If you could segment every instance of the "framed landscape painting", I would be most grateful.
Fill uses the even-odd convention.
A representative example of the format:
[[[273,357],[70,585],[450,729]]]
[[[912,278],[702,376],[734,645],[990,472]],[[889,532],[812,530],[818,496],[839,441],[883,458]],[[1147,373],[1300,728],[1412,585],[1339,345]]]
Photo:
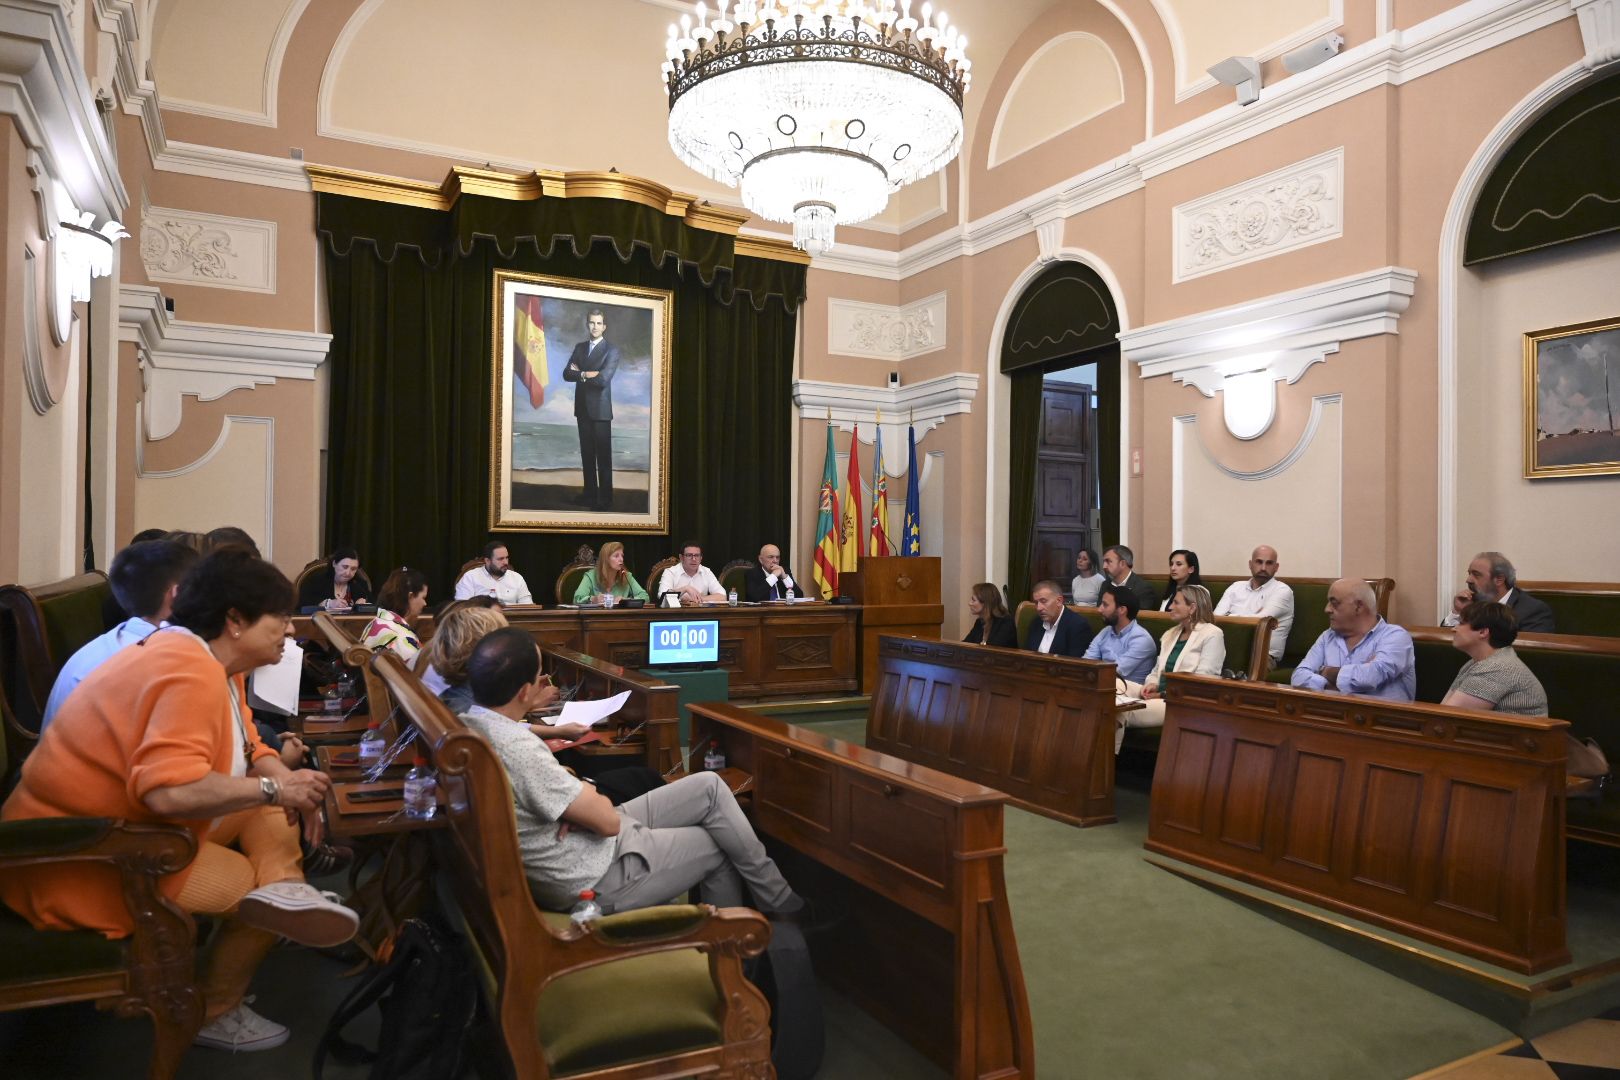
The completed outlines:
[[[612,531],[667,532],[670,367],[673,295],[668,291],[498,270],[494,272],[490,473],[492,529],[547,532]]]
[[[1525,477],[1538,478],[1583,475],[1620,475],[1620,319],[1607,319],[1524,334]]]

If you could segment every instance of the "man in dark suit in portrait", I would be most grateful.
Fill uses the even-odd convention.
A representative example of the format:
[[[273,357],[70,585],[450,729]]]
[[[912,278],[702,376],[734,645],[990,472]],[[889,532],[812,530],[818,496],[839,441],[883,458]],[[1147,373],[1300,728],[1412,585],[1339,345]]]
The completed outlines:
[[[1093,632],[1087,620],[1067,609],[1064,600],[1062,583],[1049,580],[1037,584],[1031,594],[1039,617],[1030,625],[1024,645],[1025,650],[1082,659],[1093,636]]]
[[[1513,609],[1519,632],[1555,633],[1555,623],[1552,609],[1545,603],[1518,588],[1515,566],[1501,552],[1487,551],[1478,554],[1469,564],[1466,583],[1454,597],[1453,610],[1443,620],[1443,625],[1454,626],[1458,624],[1461,610],[1474,600],[1499,602]]]
[[[564,380],[575,383],[574,412],[578,428],[583,475],[583,492],[573,500],[596,510],[609,510],[613,502],[611,443],[613,411],[611,382],[621,359],[620,349],[605,339],[606,320],[603,310],[593,308],[586,317],[589,339],[576,345],[563,374]]]

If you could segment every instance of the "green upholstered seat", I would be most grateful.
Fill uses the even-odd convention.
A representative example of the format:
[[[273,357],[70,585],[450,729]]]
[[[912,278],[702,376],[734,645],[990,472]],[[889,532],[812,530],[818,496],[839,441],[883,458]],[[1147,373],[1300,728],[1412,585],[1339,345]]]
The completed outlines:
[[[110,587],[104,578],[93,586],[41,600],[40,607],[44,615],[46,640],[53,660],[58,670],[80,648],[107,629],[103,612],[104,604],[111,594]]]
[[[1612,762],[1620,763],[1620,704],[1616,703],[1615,688],[1620,686],[1620,655],[1606,655],[1567,649],[1543,649],[1521,643],[1515,651],[1541,682],[1548,696],[1550,716],[1570,722],[1570,733],[1577,738],[1595,738]],[[1414,635],[1418,701],[1438,703],[1444,695],[1467,657],[1447,641],[1423,640],[1433,632]]]
[[[729,591],[735,589],[740,597],[746,598],[746,574],[748,570],[753,568],[755,564],[741,560],[727,564],[718,576],[722,589]]]
[[[587,573],[593,567],[583,566],[569,566],[559,578],[555,590],[558,604],[570,604],[574,602],[574,597],[580,583]]]
[[[1532,595],[1546,603],[1553,610],[1557,634],[1564,634],[1609,637],[1620,637],[1620,587],[1615,587],[1615,591],[1606,593],[1592,592],[1560,592],[1525,589]]]
[[[121,970],[125,963],[124,948],[121,942],[108,939],[98,932],[79,930],[38,930],[10,909],[0,905],[0,970],[0,987],[28,984],[51,979],[61,979]]]

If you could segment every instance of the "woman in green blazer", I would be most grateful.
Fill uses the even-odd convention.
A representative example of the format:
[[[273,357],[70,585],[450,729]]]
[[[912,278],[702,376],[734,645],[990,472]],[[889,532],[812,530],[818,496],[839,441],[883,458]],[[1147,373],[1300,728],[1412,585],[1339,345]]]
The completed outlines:
[[[577,604],[599,604],[604,593],[619,599],[631,599],[648,600],[648,594],[625,567],[623,543],[613,541],[604,544],[601,548],[596,566],[585,573],[575,591],[573,601]]]

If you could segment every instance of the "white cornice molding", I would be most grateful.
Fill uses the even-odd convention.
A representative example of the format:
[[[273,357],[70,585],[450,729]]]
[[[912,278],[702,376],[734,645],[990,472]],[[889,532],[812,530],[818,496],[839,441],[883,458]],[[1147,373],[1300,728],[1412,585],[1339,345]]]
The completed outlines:
[[[906,470],[906,441],[908,424],[914,427],[919,445],[930,431],[951,416],[970,414],[980,378],[976,373],[956,372],[896,388],[804,380],[794,382],[793,397],[802,419],[812,421],[827,419],[843,431],[860,430],[861,442],[871,445],[880,425],[883,430],[885,450],[885,471],[898,478]]]
[[[24,145],[40,154],[51,176],[64,183],[78,208],[94,212],[99,220],[120,220],[130,201],[120,177],[114,148],[95,104],[94,93],[81,63],[64,6],[49,0],[0,0],[0,112],[13,117]]]
[[[1620,0],[1571,0],[1571,5],[1578,19],[1585,50],[1585,67],[1595,69],[1620,59]]]
[[[207,402],[237,389],[250,389],[285,379],[313,381],[330,348],[331,334],[187,322],[170,319],[161,291],[151,286],[123,285],[120,290],[120,341],[135,343],[139,351],[145,395],[145,437],[155,441],[173,434],[180,424],[182,397],[189,394]]]
[[[1381,86],[1400,86],[1572,16],[1571,0],[1471,0],[1413,27],[1388,31],[1313,68],[1263,88],[1259,100],[1248,106],[1227,105],[1139,143],[1126,154],[987,215],[894,252],[840,245],[812,261],[812,268],[897,281],[961,257],[970,256],[1031,233],[1044,221],[1069,218],[1143,188],[1144,182]],[[1618,0],[1572,0],[1580,4],[1614,4]]]
[[[1343,341],[1396,332],[1398,319],[1411,302],[1417,272],[1393,265],[1232,306],[1122,332],[1119,337],[1123,357],[1139,366],[1141,378],[1172,374],[1203,389],[1195,370],[1209,368],[1221,376],[1262,367],[1284,368],[1296,380],[1315,355],[1335,351]]]

